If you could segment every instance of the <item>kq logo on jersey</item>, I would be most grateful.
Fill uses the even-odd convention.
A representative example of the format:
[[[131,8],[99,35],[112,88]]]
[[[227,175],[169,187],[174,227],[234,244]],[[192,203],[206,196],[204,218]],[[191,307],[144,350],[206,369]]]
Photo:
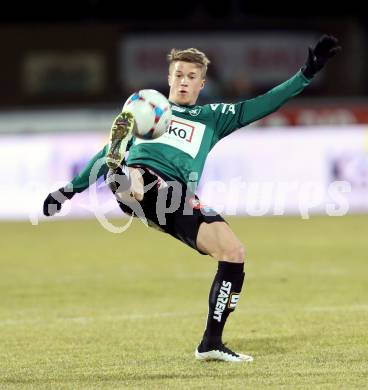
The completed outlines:
[[[135,139],[135,144],[149,143],[152,144],[158,143],[159,144],[165,144],[178,149],[194,158],[195,158],[199,150],[205,131],[206,126],[202,123],[173,115],[172,118],[171,125],[168,131],[161,136],[153,140]]]
[[[168,134],[173,135],[182,139],[188,142],[191,142],[192,140],[195,129],[195,127],[191,125],[189,125],[185,123],[174,120],[172,120],[168,132]]]

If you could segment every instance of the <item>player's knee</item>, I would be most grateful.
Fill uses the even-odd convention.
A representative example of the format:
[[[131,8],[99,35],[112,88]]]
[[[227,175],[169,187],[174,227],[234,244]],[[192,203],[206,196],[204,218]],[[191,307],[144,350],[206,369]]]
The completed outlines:
[[[245,250],[244,246],[240,243],[238,244],[229,246],[223,253],[222,256],[222,260],[224,261],[236,263],[243,263],[245,259]]]

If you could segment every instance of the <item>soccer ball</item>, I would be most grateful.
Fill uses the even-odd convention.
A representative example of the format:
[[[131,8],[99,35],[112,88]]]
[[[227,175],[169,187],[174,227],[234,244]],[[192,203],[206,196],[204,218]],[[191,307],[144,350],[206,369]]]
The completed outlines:
[[[151,89],[145,89],[134,93],[128,98],[124,105],[123,110],[132,113],[135,121],[133,133],[136,137],[148,140],[157,138],[163,135],[168,129],[170,125],[172,112],[171,109],[170,104],[166,97],[158,91]]]

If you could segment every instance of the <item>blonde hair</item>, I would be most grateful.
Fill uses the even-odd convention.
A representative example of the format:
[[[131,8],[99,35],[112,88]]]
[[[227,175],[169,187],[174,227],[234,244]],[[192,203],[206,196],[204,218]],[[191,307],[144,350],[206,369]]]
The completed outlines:
[[[182,61],[197,64],[202,70],[202,78],[204,78],[206,74],[208,66],[210,61],[204,53],[194,48],[190,48],[182,50],[173,48],[167,56],[167,59],[169,63],[169,70],[171,67],[171,65],[177,61]]]

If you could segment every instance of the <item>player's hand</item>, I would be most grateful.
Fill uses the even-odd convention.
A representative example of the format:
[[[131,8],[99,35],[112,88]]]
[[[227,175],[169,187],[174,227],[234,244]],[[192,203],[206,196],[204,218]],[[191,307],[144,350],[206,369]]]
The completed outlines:
[[[63,203],[67,200],[72,198],[75,194],[74,192],[70,190],[63,187],[49,194],[46,198],[43,205],[43,212],[45,216],[52,216],[59,212],[60,212]]]
[[[309,47],[308,52],[308,57],[305,65],[303,66],[302,71],[305,76],[310,79],[325,66],[329,59],[338,53],[341,49],[337,38],[331,35],[323,35],[318,41],[314,48]]]

